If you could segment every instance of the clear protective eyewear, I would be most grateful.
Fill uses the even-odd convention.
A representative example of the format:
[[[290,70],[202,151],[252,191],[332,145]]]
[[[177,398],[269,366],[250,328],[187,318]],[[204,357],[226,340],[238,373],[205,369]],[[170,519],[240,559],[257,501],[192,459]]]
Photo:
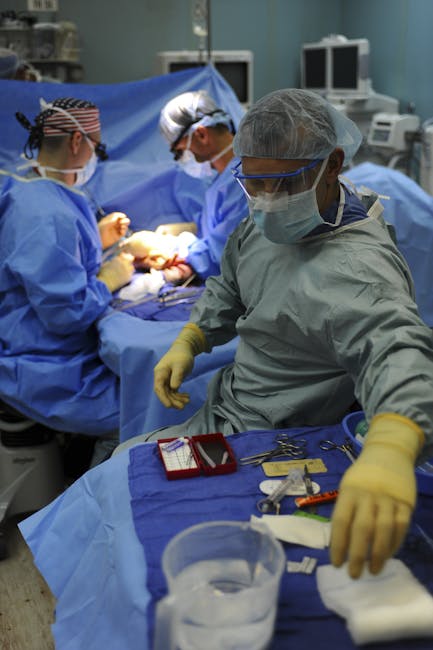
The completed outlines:
[[[263,193],[285,193],[292,195],[304,192],[312,187],[317,174],[317,164],[324,162],[321,158],[312,161],[307,165],[293,172],[269,174],[250,175],[242,174],[240,169],[241,161],[233,168],[232,172],[234,177],[241,186],[244,192],[248,198]]]

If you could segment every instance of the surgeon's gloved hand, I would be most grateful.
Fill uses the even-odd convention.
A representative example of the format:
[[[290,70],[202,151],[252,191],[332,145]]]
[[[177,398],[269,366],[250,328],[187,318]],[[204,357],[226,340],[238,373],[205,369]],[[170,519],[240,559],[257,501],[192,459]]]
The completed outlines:
[[[101,267],[97,277],[101,281],[105,284],[111,292],[113,292],[129,283],[134,272],[133,256],[125,253],[120,253],[118,256],[104,263]]]
[[[208,348],[205,336],[201,329],[193,323],[187,323],[182,330],[166,354],[163,356],[154,369],[154,389],[158,397],[165,407],[181,409],[189,402],[189,394],[177,392],[184,378],[192,371],[194,363],[194,357]]]
[[[104,250],[117,243],[120,239],[126,235],[130,221],[126,214],[119,212],[113,212],[102,218],[98,223],[98,228],[102,244]]]
[[[332,564],[340,567],[347,559],[349,575],[353,578],[359,577],[366,561],[372,574],[379,573],[387,560],[397,551],[405,536],[416,501],[415,463],[424,441],[423,430],[411,419],[392,413],[382,413],[373,418],[360,456],[344,475],[339,488],[339,494],[332,518],[332,530],[330,550]]]

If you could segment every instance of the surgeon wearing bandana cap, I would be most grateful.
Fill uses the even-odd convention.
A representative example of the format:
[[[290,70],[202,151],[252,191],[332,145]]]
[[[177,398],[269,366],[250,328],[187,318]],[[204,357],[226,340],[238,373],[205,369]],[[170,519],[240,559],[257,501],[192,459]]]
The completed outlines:
[[[41,102],[41,109],[33,125],[23,114],[17,113],[17,119],[28,131],[25,153],[30,167],[26,176],[6,175],[0,194],[0,333],[1,362],[0,367],[0,393],[4,401],[25,415],[57,430],[118,439],[119,415],[119,379],[99,360],[96,322],[110,305],[113,291],[129,282],[134,269],[132,256],[124,253],[101,265],[102,248],[121,238],[130,220],[122,212],[109,215],[98,225],[82,186],[92,174],[98,161],[108,157],[102,141],[98,107],[90,102],[73,98],[60,98],[51,103]]]
[[[182,409],[189,396],[179,391],[182,381],[192,369],[195,356],[239,335],[240,339],[234,363],[220,371],[210,382],[206,404],[179,429],[172,427],[147,435],[143,439],[219,431],[229,434],[246,430],[325,425],[340,422],[356,399],[365,411],[370,429],[361,454],[342,479],[332,521],[331,562],[338,567],[346,561],[349,574],[357,579],[366,564],[372,573],[380,572],[386,560],[397,551],[406,533],[416,499],[415,464],[433,453],[433,334],[419,318],[409,271],[388,233],[376,194],[359,195],[339,176],[344,162],[350,161],[362,139],[356,125],[313,92],[298,89],[284,89],[263,97],[243,117],[233,147],[241,162],[234,175],[248,199],[250,215],[230,237],[222,259],[221,276],[210,278],[184,329],[155,368],[155,390],[164,405]]]

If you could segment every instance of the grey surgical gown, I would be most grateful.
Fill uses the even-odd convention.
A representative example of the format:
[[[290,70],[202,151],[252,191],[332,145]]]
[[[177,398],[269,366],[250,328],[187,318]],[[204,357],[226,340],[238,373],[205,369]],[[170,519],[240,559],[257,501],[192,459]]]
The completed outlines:
[[[184,426],[183,431],[188,434],[220,430],[227,434],[238,431],[327,424],[340,421],[356,398],[365,410],[368,419],[378,412],[395,412],[414,419],[433,443],[433,335],[420,318],[413,296],[413,286],[408,267],[393,243],[382,218],[377,212],[373,215],[318,236],[306,238],[294,245],[275,244],[263,237],[250,218],[243,221],[228,241],[222,261],[221,276],[208,278],[205,291],[190,317],[204,332],[211,348],[239,335],[240,339],[234,363],[220,371],[209,384],[207,402]],[[175,433],[171,428],[164,431],[164,435]]]

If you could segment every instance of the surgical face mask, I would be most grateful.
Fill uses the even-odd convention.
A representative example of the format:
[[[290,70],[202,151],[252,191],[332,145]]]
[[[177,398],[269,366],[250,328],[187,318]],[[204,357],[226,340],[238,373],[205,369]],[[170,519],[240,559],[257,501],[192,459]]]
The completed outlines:
[[[195,158],[193,153],[188,149],[186,149],[179,160],[178,163],[182,170],[182,171],[192,177],[202,179],[210,179],[215,176],[216,172],[211,166],[210,161],[198,162]]]
[[[264,192],[257,196],[249,198],[250,215],[259,229],[267,239],[275,243],[288,244],[297,242],[317,227],[326,223],[322,218],[319,212],[316,195],[316,189],[329,159],[325,159],[311,188],[303,192],[290,195],[284,192],[269,194]],[[337,221],[329,224],[334,227],[338,225]],[[338,217],[341,221],[341,213]]]
[[[38,161],[27,161],[24,165],[20,165],[17,169],[23,169],[26,167],[32,167],[37,170],[42,177],[47,177],[46,172],[55,172],[65,174],[74,173],[76,176],[73,186],[76,187],[80,187],[88,182],[95,172],[98,160],[93,142],[88,137],[84,136],[89,146],[93,151],[91,157],[83,167],[79,168],[63,169],[46,166],[41,165]]]
[[[87,183],[94,174],[96,170],[98,159],[94,150],[92,155],[84,167],[81,168],[76,171],[76,178],[73,186],[81,186]]]
[[[212,167],[212,163],[220,158],[233,147],[231,143],[215,156],[208,161],[198,162],[190,149],[192,137],[192,132],[188,136],[187,146],[180,159],[177,161],[183,171],[192,177],[204,180],[211,180],[218,174],[217,170]]]

